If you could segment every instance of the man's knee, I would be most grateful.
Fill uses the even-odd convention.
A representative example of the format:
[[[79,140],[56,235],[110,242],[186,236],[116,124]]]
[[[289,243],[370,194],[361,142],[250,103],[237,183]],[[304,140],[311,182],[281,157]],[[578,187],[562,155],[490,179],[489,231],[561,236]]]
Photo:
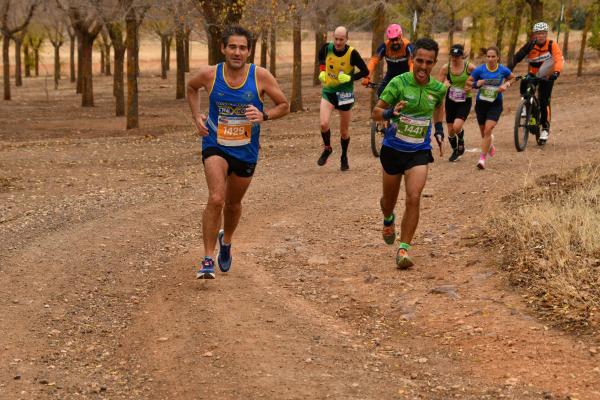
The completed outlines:
[[[406,208],[419,208],[420,204],[421,197],[421,193],[419,192],[417,193],[407,193],[406,196],[405,202]]]
[[[221,209],[224,207],[225,203],[225,195],[222,193],[211,193],[208,198],[207,205],[208,206],[217,208]]]
[[[241,202],[226,202],[224,206],[227,211],[230,212],[237,212],[241,211],[242,206]]]
[[[320,125],[321,132],[327,132],[329,129],[329,121],[322,121],[321,120]]]

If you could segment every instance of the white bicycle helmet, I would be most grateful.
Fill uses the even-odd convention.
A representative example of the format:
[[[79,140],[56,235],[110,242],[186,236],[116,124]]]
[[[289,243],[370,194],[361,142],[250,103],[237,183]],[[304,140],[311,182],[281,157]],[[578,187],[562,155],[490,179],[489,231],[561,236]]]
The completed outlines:
[[[547,23],[543,22],[537,22],[539,23],[535,23],[533,27],[532,32],[543,32],[541,31],[547,32],[549,31],[549,27]]]

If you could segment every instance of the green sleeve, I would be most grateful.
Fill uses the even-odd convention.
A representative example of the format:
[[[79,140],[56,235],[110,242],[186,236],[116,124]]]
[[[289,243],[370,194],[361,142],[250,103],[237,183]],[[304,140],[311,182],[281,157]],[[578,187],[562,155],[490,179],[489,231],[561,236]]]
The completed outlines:
[[[393,106],[399,102],[402,97],[403,93],[403,86],[397,76],[389,82],[379,98],[388,104],[388,105]]]
[[[442,84],[440,89],[439,92],[438,100],[436,103],[436,108],[440,106],[444,101],[446,93],[448,89],[445,85]]]

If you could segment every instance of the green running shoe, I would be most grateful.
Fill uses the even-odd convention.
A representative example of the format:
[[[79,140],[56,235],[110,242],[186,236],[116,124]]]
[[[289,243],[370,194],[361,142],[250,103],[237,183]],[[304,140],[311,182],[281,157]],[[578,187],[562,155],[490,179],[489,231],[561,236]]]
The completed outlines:
[[[397,268],[400,269],[407,269],[413,266],[414,264],[412,260],[408,255],[408,251],[407,250],[403,248],[399,248],[397,252],[396,259]]]

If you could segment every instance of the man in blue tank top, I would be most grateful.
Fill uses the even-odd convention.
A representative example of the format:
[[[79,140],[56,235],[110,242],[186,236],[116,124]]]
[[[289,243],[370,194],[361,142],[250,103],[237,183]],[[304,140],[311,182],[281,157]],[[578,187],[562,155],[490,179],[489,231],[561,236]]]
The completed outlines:
[[[202,157],[209,194],[202,220],[203,241],[205,256],[197,275],[197,279],[215,279],[213,256],[217,241],[220,247],[217,258],[219,269],[223,272],[229,271],[232,262],[231,249],[231,239],[241,216],[241,202],[250,183],[258,160],[260,124],[265,121],[282,117],[289,112],[289,104],[273,75],[265,69],[252,64],[247,64],[251,43],[251,33],[239,26],[229,26],[224,30],[221,49],[226,61],[215,66],[206,66],[187,83],[187,97],[198,133],[202,140]],[[208,116],[202,113],[200,106],[199,91],[202,87],[207,91],[209,99]],[[266,93],[275,105],[267,110],[263,108],[263,97]],[[221,215],[223,215],[223,229],[220,230]]]

